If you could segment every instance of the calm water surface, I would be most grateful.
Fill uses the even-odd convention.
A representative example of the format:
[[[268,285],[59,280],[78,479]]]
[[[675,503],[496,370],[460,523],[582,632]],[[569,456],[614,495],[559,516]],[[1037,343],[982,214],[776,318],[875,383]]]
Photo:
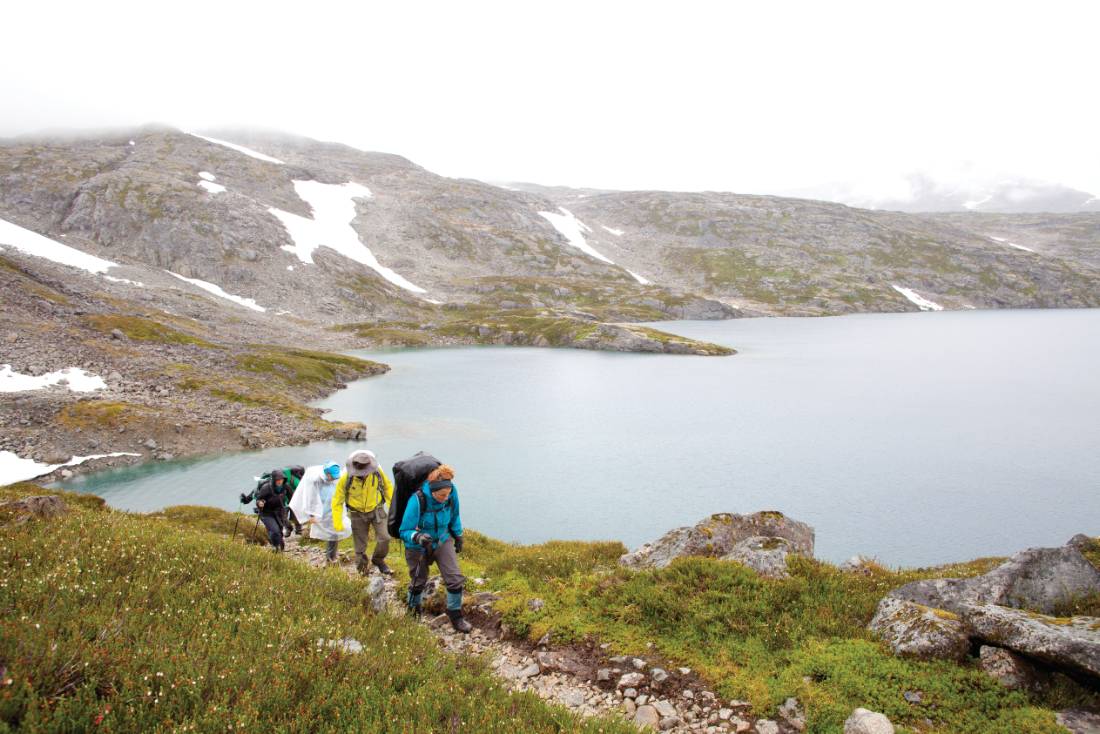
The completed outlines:
[[[694,523],[711,512],[778,509],[817,528],[817,556],[835,561],[860,552],[894,565],[921,565],[1012,552],[1027,546],[1063,543],[1076,532],[1100,534],[1100,310],[986,311],[664,323],[662,329],[735,347],[740,354],[726,358],[617,354],[565,350],[474,347],[423,351],[361,352],[393,366],[389,375],[363,380],[320,403],[334,418],[368,422],[371,447],[386,466],[422,448],[455,465],[466,525],[503,539],[532,543],[552,538],[618,539],[633,547],[679,525]],[[235,508],[237,494],[261,471],[286,462],[309,463],[345,456],[355,445],[332,442],[117,470],[79,479],[67,486],[103,495],[114,506],[144,511],[182,502]]]

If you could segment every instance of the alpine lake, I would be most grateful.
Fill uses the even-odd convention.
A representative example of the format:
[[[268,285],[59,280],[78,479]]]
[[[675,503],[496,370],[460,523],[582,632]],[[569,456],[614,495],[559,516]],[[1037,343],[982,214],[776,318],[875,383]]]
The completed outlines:
[[[464,525],[503,540],[530,544],[553,539],[618,539],[631,548],[716,512],[780,511],[817,529],[817,557],[836,562],[860,553],[892,566],[922,566],[1014,552],[1030,546],[1061,545],[1078,532],[1100,536],[1100,309],[879,314],[821,318],[764,318],[714,322],[662,322],[656,328],[736,348],[739,354],[729,357],[622,354],[563,349],[488,347],[355,352],[392,365],[391,373],[357,382],[317,404],[333,418],[367,423],[368,443],[389,475],[393,463],[423,449],[455,467]],[[285,465],[340,461],[363,443],[321,442],[308,445],[146,464],[77,477],[59,486],[102,495],[113,507],[145,512],[176,504],[203,504],[237,511],[238,493],[254,488],[254,475]]]

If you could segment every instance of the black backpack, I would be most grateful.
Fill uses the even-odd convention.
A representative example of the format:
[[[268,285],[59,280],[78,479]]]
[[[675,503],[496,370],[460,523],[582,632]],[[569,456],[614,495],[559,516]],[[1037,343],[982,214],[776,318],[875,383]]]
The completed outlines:
[[[436,458],[423,452],[419,452],[412,457],[396,463],[393,467],[394,491],[387,520],[387,529],[389,536],[396,539],[400,537],[399,530],[409,499],[418,491],[431,472],[442,464]]]

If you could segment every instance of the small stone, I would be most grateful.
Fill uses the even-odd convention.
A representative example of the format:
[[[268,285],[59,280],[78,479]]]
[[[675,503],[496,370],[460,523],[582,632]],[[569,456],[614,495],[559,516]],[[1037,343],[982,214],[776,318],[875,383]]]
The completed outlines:
[[[780,729],[778,723],[772,720],[766,720],[762,719],[755,722],[755,727],[758,734],[780,734]]]
[[[522,678],[528,678],[538,676],[541,672],[537,663],[532,663],[518,671],[517,677]]]
[[[694,692],[689,689],[685,689],[682,694],[685,699],[692,700],[695,698]]]
[[[920,704],[922,701],[922,693],[919,691],[906,691],[902,694],[905,701],[911,704]]]
[[[641,705],[649,703],[650,699],[649,695],[641,694],[634,701],[639,705]]]
[[[717,714],[718,719],[722,721],[728,721],[733,715],[733,711],[728,708],[720,708]]]
[[[625,699],[622,704],[622,707],[626,714],[628,716],[632,717],[635,713],[637,706],[634,700],[630,699]]]
[[[155,450],[158,446],[156,440],[149,438],[141,444],[146,448],[150,450]]]
[[[677,669],[679,673],[684,676],[688,675],[692,672],[690,668],[685,667],[681,667]]]
[[[630,661],[635,670],[644,670],[646,666],[646,662],[639,658],[634,658]]]
[[[537,641],[537,646],[541,647],[545,647],[550,644],[551,638],[551,634],[548,632]]]
[[[124,333],[120,329],[116,328],[112,329],[110,333],[112,338],[116,340],[121,340],[125,339]]]
[[[633,723],[639,728],[646,728],[655,729],[659,727],[660,719],[655,708],[647,705],[642,705],[637,708],[633,718]]]
[[[673,717],[679,715],[677,710],[668,700],[659,700],[654,703],[654,706],[662,717]]]
[[[885,715],[857,707],[845,722],[844,727],[844,734],[894,734],[894,727]]]
[[[682,721],[679,717],[673,716],[660,718],[659,725],[660,730],[664,731],[672,729],[679,725]]]
[[[625,698],[636,699],[638,695],[636,688],[626,688],[622,693]]]
[[[62,469],[60,473],[63,479],[68,479],[72,478],[73,474],[72,470],[66,469]]]
[[[660,668],[653,668],[650,673],[652,680],[656,683],[662,683],[667,680],[669,676],[667,672]]]
[[[611,670],[608,668],[602,668],[597,671],[597,682],[609,682],[611,679]]]
[[[785,724],[787,728],[796,732],[803,732],[806,728],[805,714],[798,700],[792,697],[787,699],[782,706],[780,706],[777,713],[779,719]]]
[[[545,606],[545,602],[540,598],[534,598],[529,600],[527,604],[528,608],[533,611],[538,611],[542,610]]]
[[[560,694],[560,700],[566,705],[572,708],[577,708],[581,706],[585,703],[585,695],[580,691],[574,690],[570,690]]]
[[[632,672],[634,673],[627,673],[621,676],[617,685],[618,688],[627,688],[640,686],[639,685],[644,681],[645,677],[642,673]]]

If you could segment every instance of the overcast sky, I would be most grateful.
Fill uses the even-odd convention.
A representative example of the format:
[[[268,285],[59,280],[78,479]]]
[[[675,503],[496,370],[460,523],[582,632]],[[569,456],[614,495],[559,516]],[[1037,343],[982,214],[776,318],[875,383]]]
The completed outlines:
[[[1051,180],[1100,195],[1100,2],[839,2],[516,2],[311,2],[63,3],[39,0],[6,4],[0,39],[0,136],[63,128],[169,123],[186,129],[257,125],[399,154],[443,175],[596,187],[783,192],[838,181],[889,188],[899,175],[921,169],[987,177],[1001,173]]]

